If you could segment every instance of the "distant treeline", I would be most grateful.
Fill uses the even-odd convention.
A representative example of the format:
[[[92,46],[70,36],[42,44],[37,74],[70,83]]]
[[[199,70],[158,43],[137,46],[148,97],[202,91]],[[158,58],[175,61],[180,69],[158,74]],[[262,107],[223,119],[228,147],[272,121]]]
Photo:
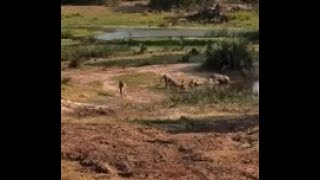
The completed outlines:
[[[152,8],[157,9],[169,9],[174,7],[179,8],[184,7],[184,8],[188,7],[201,6],[209,6],[218,2],[215,0],[150,0],[148,5]],[[64,5],[70,4],[71,5],[116,5],[122,1],[132,1],[130,0],[61,0],[61,4]],[[251,3],[257,3],[260,1],[256,0],[225,0],[228,1],[234,2]]]
[[[68,4],[83,5],[90,4],[95,5],[93,4],[100,5],[104,3],[104,0],[61,0],[61,4]]]
[[[108,4],[112,5],[112,4],[114,5],[122,1],[120,0],[61,0],[61,4],[64,5],[69,5],[67,4],[72,5],[110,5]]]
[[[150,4],[149,5],[154,8],[168,9],[174,6],[184,6],[193,4],[198,1],[196,0],[150,0]],[[104,5],[110,3],[118,3],[122,1],[122,0],[61,0],[61,4],[65,4],[82,5]],[[123,0],[124,1],[126,0]]]
[[[158,9],[167,10],[173,8],[190,8],[194,9],[194,8],[198,9],[203,10],[213,5],[222,2],[218,0],[150,0],[149,2],[149,6],[154,9]],[[223,1],[231,3],[252,3],[254,4],[259,2],[259,0],[221,0]]]

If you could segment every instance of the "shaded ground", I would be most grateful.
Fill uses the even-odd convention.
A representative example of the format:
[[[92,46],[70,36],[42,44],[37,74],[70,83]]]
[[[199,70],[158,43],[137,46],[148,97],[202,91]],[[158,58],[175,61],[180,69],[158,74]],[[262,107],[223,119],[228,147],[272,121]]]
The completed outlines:
[[[246,120],[242,123],[245,127],[239,131],[235,131],[227,127],[235,120],[227,118],[221,120],[215,126],[208,120],[203,123],[208,123],[213,127],[211,131],[193,132],[192,129],[178,133],[172,133],[163,128],[124,122],[88,123],[62,123],[62,151],[61,153],[63,164],[72,162],[74,164],[65,167],[74,167],[83,174],[81,175],[97,179],[110,179],[114,178],[119,179],[125,178],[136,179],[258,179],[258,165],[259,161],[258,156],[258,116],[242,117]],[[226,132],[220,130],[225,128]],[[195,125],[194,130],[198,129]]]

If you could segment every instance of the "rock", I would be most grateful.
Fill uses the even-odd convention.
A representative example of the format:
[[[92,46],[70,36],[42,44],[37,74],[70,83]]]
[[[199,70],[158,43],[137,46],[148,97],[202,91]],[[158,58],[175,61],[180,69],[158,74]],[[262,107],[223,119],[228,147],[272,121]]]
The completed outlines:
[[[93,166],[94,164],[92,160],[88,158],[85,159],[80,162],[80,164],[83,166]]]
[[[185,116],[181,116],[180,119],[180,120],[185,121],[189,119]]]
[[[119,171],[120,171],[118,174],[123,177],[130,177],[134,174],[133,173],[131,169],[128,164],[120,162],[116,162],[118,163],[115,163],[115,165],[118,170]]]
[[[181,146],[178,148],[179,152],[188,153],[192,152],[191,151],[191,150],[183,146]]]
[[[110,169],[108,164],[106,163],[98,163],[95,168],[96,172],[103,173],[107,174],[110,173]]]
[[[252,160],[250,159],[244,159],[243,158],[242,163],[247,164],[252,163]]]
[[[246,148],[251,148],[252,146],[252,145],[248,143],[244,143],[242,146],[242,147],[248,149]]]
[[[251,130],[247,132],[247,135],[251,135],[257,133],[259,133],[259,128],[255,128],[251,129]]]
[[[241,140],[241,136],[238,134],[232,137],[233,142],[234,141],[239,142]]]

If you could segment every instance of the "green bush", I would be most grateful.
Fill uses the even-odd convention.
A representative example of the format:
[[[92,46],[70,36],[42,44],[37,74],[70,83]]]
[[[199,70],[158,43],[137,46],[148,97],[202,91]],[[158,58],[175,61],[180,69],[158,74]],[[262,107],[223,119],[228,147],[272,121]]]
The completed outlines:
[[[64,30],[62,31],[61,32],[61,39],[72,39],[74,37],[72,33],[70,32],[72,31]]]
[[[184,39],[178,38],[180,39],[174,39],[160,38],[158,39],[139,39],[119,40],[113,40],[108,42],[111,44],[120,45],[135,46],[139,46],[141,43],[147,46],[180,46],[180,49],[182,49],[186,47],[187,46],[204,46],[208,44],[209,43],[213,43],[221,41],[228,40],[228,38],[215,38],[205,39],[207,38],[201,39]]]
[[[197,55],[201,53],[195,48],[191,48],[193,49],[188,53],[192,55]]]
[[[71,78],[69,77],[63,77],[61,80],[61,84],[68,84],[71,80]]]
[[[183,56],[181,60],[181,62],[189,62],[190,58],[190,56],[191,55],[187,54]]]
[[[135,67],[151,65],[164,64],[173,64],[180,63],[181,61],[182,56],[180,55],[166,55],[162,56],[155,56],[148,58],[142,58],[131,60],[133,59],[128,59],[120,60],[122,59],[104,61],[95,63],[90,65],[97,66],[110,67],[114,66],[127,67]]]
[[[229,65],[231,69],[235,70],[239,70],[243,68],[251,69],[253,64],[253,59],[251,51],[248,50],[248,43],[246,40],[236,39],[237,40],[229,41],[223,41],[217,44],[217,47],[214,48],[212,45],[208,45],[206,52],[206,56],[207,56],[205,63],[203,64],[203,68],[210,70],[220,70],[223,65]]]
[[[207,36],[210,37],[218,37],[241,38],[245,38],[249,41],[255,41],[259,40],[259,30],[255,29],[250,30],[242,29],[230,29],[225,28],[221,29],[218,29],[210,32]]]
[[[118,5],[121,1],[122,0],[104,0],[104,4],[107,6],[114,6]]]
[[[68,66],[70,68],[78,68],[80,65],[80,60],[78,59],[75,59],[71,60]]]
[[[141,54],[143,54],[147,49],[147,48],[144,44],[140,44],[140,49],[138,53]]]
[[[185,40],[183,36],[181,36],[180,39],[180,44],[181,48],[179,49],[183,50],[184,49],[186,45]]]

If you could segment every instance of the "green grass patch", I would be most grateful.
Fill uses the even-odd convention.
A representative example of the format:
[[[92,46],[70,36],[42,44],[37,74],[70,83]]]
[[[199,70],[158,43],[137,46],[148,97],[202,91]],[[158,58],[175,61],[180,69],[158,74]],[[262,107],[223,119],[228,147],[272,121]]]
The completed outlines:
[[[254,11],[238,11],[240,12],[236,12],[227,14],[227,16],[229,20],[227,23],[228,26],[231,27],[241,27],[254,28],[258,28],[259,26],[259,16],[258,12]]]
[[[208,44],[220,42],[228,39],[226,38],[182,38],[184,39],[178,38],[133,38],[135,39],[113,40],[108,42],[111,44],[123,45],[138,46],[139,44],[143,44],[146,46],[203,46]]]
[[[125,82],[128,86],[143,87],[153,87],[154,84],[158,82],[159,82],[159,75],[156,74],[151,72],[147,72],[143,73],[132,73],[119,76],[114,77],[113,79],[117,81],[121,80],[121,81]]]
[[[117,53],[125,52],[126,51],[130,51],[130,49],[128,46],[110,45],[99,45],[94,44],[90,45],[72,46],[63,47],[61,51],[61,55],[64,59],[73,60],[87,60],[91,58],[105,58]]]
[[[111,10],[107,9],[104,11],[95,12],[95,8],[90,8],[85,12],[81,12],[70,14],[70,10],[66,10],[62,9],[61,22],[62,26],[77,26],[81,25],[112,26],[148,26],[169,27],[171,23],[171,19],[177,18],[177,15],[173,14],[169,12],[155,13],[129,13],[115,12]],[[188,27],[203,27],[207,28],[218,27],[234,27],[259,28],[259,13],[253,10],[251,11],[244,11],[229,13],[227,15],[230,21],[226,23],[220,24],[209,24],[193,23],[189,22],[185,24],[179,24],[179,26]],[[75,6],[75,11],[77,9]]]
[[[166,55],[164,56],[154,56],[150,58],[132,59],[128,59],[120,60],[122,59],[112,60],[107,60],[90,64],[87,65],[97,66],[112,67],[112,66],[129,67],[134,67],[151,65],[166,64],[173,64],[180,63],[182,59],[182,55]]]
[[[206,36],[210,37],[231,38],[245,38],[251,41],[259,40],[259,29],[257,28],[217,28],[213,30]]]
[[[81,14],[77,16],[64,15],[62,11],[62,22],[61,20],[62,25],[113,25],[117,26],[126,25],[130,26],[141,25],[154,25],[159,26],[164,24],[168,24],[168,20],[165,18],[170,17],[170,13],[151,13],[147,14],[139,13],[125,13],[106,11],[105,13],[97,15],[92,15],[94,14],[89,15]]]
[[[69,39],[73,38],[86,37],[92,36],[99,33],[101,33],[104,31],[94,29],[86,28],[66,28],[61,31],[61,38],[67,38],[65,39],[71,38]]]
[[[80,45],[81,43],[82,42],[78,40],[68,39],[61,39],[61,46],[65,46]]]

